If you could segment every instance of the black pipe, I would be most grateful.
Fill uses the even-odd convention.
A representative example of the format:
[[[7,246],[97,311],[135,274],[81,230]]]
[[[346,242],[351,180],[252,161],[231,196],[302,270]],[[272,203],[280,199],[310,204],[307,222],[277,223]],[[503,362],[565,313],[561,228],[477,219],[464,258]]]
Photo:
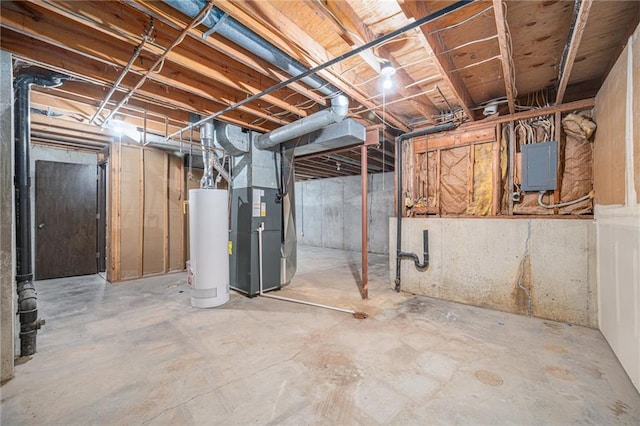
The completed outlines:
[[[402,203],[404,198],[402,192],[402,145],[403,141],[416,137],[449,130],[456,128],[454,123],[450,122],[431,127],[406,133],[396,138],[396,160],[397,182],[397,209],[396,213],[397,217],[396,234],[396,268],[395,289],[398,293],[401,288],[401,259],[406,258],[413,259],[416,267],[420,270],[426,270],[429,266],[428,243],[428,231],[424,229],[423,234],[424,260],[421,264],[417,255],[413,253],[406,253],[401,251],[402,217]]]
[[[18,299],[18,311],[20,323],[20,330],[21,356],[30,356],[36,352],[36,337],[37,331],[46,321],[38,319],[37,302],[37,296],[33,283],[32,260],[32,246],[31,242],[32,234],[30,193],[31,186],[30,169],[30,110],[29,101],[30,86],[34,84],[46,87],[56,87],[62,84],[63,77],[55,75],[48,77],[29,74],[22,74],[14,79],[14,112],[15,174],[14,178],[15,192],[16,238],[16,280]]]

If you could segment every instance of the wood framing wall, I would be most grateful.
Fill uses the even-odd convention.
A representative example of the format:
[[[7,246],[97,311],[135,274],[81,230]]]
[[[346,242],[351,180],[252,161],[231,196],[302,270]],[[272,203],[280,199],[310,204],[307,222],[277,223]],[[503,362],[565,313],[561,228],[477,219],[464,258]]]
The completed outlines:
[[[572,206],[549,209],[538,206],[537,192],[519,192],[521,162],[520,149],[523,144],[554,140],[559,141],[558,157],[557,190],[548,192],[543,198],[544,204],[555,204],[574,200],[588,194],[593,189],[592,168],[593,144],[585,137],[576,136],[575,131],[581,132],[581,124],[570,120],[583,120],[583,118],[569,115],[571,111],[588,109],[593,105],[592,101],[546,108],[538,112],[534,111],[512,115],[512,120],[505,118],[464,126],[452,131],[416,138],[408,142],[403,148],[403,186],[404,212],[406,216],[466,216],[543,215],[548,216],[569,214],[583,215],[592,213],[592,201],[588,200]],[[511,197],[514,191],[521,194],[520,202],[514,202]],[[525,136],[525,128],[530,129],[530,136]],[[562,130],[563,126],[568,129],[568,133]]]
[[[113,282],[185,269],[185,218],[183,206],[186,196],[183,159],[162,151],[134,145],[112,144],[109,160],[109,200],[107,279]]]

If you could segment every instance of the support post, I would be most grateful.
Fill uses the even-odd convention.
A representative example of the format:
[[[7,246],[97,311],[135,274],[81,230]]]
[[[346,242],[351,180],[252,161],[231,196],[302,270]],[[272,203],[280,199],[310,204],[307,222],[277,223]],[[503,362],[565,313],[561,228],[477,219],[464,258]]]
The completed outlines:
[[[367,181],[368,176],[367,145],[363,144],[361,147],[361,187],[362,196],[361,200],[362,206],[362,268],[362,281],[361,296],[364,300],[368,298],[368,222],[367,199],[368,188]]]

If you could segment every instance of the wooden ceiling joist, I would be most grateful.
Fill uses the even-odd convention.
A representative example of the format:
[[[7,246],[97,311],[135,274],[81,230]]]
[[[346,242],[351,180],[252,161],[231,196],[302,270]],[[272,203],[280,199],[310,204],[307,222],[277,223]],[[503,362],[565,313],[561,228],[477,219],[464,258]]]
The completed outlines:
[[[282,50],[294,56],[305,56],[310,67],[317,66],[330,60],[334,57],[321,45],[309,37],[307,33],[268,2],[255,2],[244,0],[232,2],[225,0],[218,0],[217,6],[237,19],[246,26],[251,28],[264,38]],[[326,69],[317,73],[322,77],[359,103],[367,108],[376,109],[376,104],[369,100],[366,94],[362,93],[348,82],[338,77],[333,73],[341,74],[348,71],[338,62],[333,72]],[[392,125],[404,131],[410,130],[401,120],[389,113],[387,121]],[[272,29],[266,27],[258,17],[267,22],[277,29],[278,34]],[[292,43],[285,40],[293,40],[303,44],[292,49]]]
[[[245,65],[254,71],[278,81],[279,82],[285,81],[291,77],[262,59],[251,55],[228,40],[215,33],[205,38],[204,32],[196,28],[188,35],[195,40],[206,45],[239,63]],[[156,24],[160,23],[177,30],[183,28],[187,23],[186,19],[181,19],[176,16],[176,10],[164,3],[158,1],[132,0],[128,5],[156,19]],[[328,103],[324,96],[316,92],[312,89],[307,88],[304,84],[297,82],[287,86],[292,90],[309,99],[323,106]]]
[[[403,98],[408,98],[408,102],[431,124],[435,124],[435,116],[439,115],[440,111],[427,96],[423,94],[419,88],[414,85],[412,86],[413,80],[387,47],[382,46],[377,50],[382,57],[390,62],[396,71],[394,78],[397,80],[397,90]],[[328,1],[327,7],[345,24],[354,28],[361,34],[365,42],[374,41],[377,37],[369,27],[363,23],[361,19],[349,3],[345,1]]]
[[[587,23],[593,0],[579,0],[581,1],[570,36],[566,49],[563,55],[563,61],[560,65],[560,74],[558,82],[557,92],[555,104],[558,105],[562,104],[571,73],[580,43]]]
[[[27,26],[23,24],[24,20],[32,19],[8,8],[1,16],[3,25],[22,34],[91,59],[97,60],[114,67],[122,67],[128,62],[132,53],[130,45],[113,38],[106,38],[99,32],[88,29],[79,34],[74,23],[65,18],[61,17],[56,20],[41,18]],[[242,99],[254,89],[251,85],[246,84],[247,90],[242,93],[226,85],[211,85],[213,76],[199,75],[190,69],[167,62],[162,68],[160,72],[151,74],[149,79],[167,86],[172,86],[198,96],[227,106],[233,104]],[[247,105],[245,110],[259,117],[281,125],[287,124],[291,120],[283,120],[259,107]],[[148,71],[144,66],[137,65],[123,81],[123,87],[133,87],[139,80],[131,76]],[[148,67],[152,64],[154,56],[140,55],[140,61]],[[216,71],[216,78],[221,76],[225,73]],[[226,79],[224,84],[229,83],[230,79]],[[103,46],[101,50],[98,46]]]
[[[508,25],[503,4],[503,0],[493,0],[493,7],[498,37],[504,82],[509,111],[510,115],[515,113],[515,100],[517,91],[514,80],[515,72],[513,64],[513,59],[511,49],[510,35],[508,32]]]
[[[448,53],[444,53],[447,49],[442,40],[438,32],[435,32],[437,22],[435,23],[428,23],[420,27],[420,31],[424,37],[427,50],[431,50],[433,54],[433,63],[437,67],[442,78],[451,89],[461,107],[464,111],[469,120],[474,121],[474,115],[470,107],[474,103],[467,88],[459,74],[454,72],[455,67]],[[427,2],[417,1],[404,1],[399,3],[407,18],[419,19],[435,11],[429,9]],[[471,6],[465,6],[465,9],[476,10]]]
[[[30,56],[36,54],[39,61],[35,63],[64,74],[79,77],[90,76],[94,81],[107,87],[116,79],[119,71],[116,67],[91,59],[52,45],[33,39],[27,40],[10,30],[2,30],[2,44],[4,49],[12,53],[19,58],[23,58],[25,62],[30,62]],[[177,88],[164,85],[154,81],[147,81],[139,91],[142,95],[185,110],[196,113],[212,113],[227,105],[189,93]],[[230,111],[222,117],[228,121],[246,127],[247,123],[266,114],[247,107],[242,107],[235,111]],[[135,75],[127,75],[123,81],[123,88],[132,87],[135,82]]]
[[[167,56],[167,60],[177,68],[185,68],[206,78],[211,83],[215,82],[250,95],[260,92],[260,86],[276,84],[273,80],[254,74],[253,70],[236,61],[228,61],[228,57],[215,50],[204,53],[198,43],[184,42],[172,49]],[[118,39],[126,43],[127,48],[139,42],[140,34],[144,27],[146,17],[142,15],[135,20],[131,15],[131,7],[113,2],[108,2],[113,11],[83,2],[58,2],[58,4],[38,2],[38,5],[79,24],[87,24],[87,19],[92,29],[111,39]],[[167,46],[180,35],[178,31],[160,22],[155,24],[154,42],[145,44],[144,48],[152,59],[164,53],[163,46]],[[264,101],[298,116],[305,117],[308,111],[295,107],[292,103],[284,101],[276,95],[263,96]],[[109,22],[109,25],[99,26],[92,22]],[[169,75],[179,75],[179,71],[168,72]],[[285,92],[282,97],[290,96],[291,92]],[[124,19],[126,15],[130,20]]]

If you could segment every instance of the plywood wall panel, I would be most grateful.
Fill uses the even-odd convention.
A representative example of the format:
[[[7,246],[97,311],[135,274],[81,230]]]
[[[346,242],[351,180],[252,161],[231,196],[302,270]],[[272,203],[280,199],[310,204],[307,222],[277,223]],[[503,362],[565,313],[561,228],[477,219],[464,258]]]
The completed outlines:
[[[120,265],[120,275],[114,278],[118,280],[139,277],[142,267],[142,255],[139,242],[142,237],[142,230],[140,225],[139,214],[142,204],[140,196],[143,183],[141,178],[142,150],[138,148],[118,145],[116,150],[119,160],[119,219],[115,224],[120,235],[119,259]]]
[[[164,237],[165,215],[164,205],[166,201],[166,189],[165,176],[167,172],[164,167],[166,154],[164,152],[155,150],[144,150],[144,217],[143,250],[143,275],[155,274],[164,272]]]
[[[627,46],[607,77],[605,82],[596,97],[594,115],[597,126],[594,147],[594,179],[595,199],[597,204],[625,204],[625,125],[626,103],[627,57],[628,46]]]
[[[185,198],[185,181],[183,160],[163,151],[134,145],[129,146],[117,144],[112,146],[110,158],[109,209],[109,236],[108,249],[109,257],[108,280],[115,282],[173,271],[184,270],[186,257],[185,250],[186,229],[182,203]]]

